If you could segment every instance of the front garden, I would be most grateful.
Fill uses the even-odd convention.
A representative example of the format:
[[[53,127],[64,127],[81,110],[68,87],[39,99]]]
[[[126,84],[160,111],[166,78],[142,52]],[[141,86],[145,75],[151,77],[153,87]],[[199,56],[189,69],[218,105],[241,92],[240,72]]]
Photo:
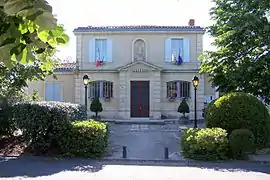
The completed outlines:
[[[253,153],[257,150],[270,147],[270,116],[267,109],[263,103],[255,97],[244,93],[236,92],[234,93],[230,93],[223,96],[210,103],[206,111],[205,119],[207,128],[197,129],[191,128],[184,131],[181,138],[181,142],[182,152],[185,157],[194,159],[205,160],[243,159],[247,159],[249,154]]]
[[[1,123],[1,127],[0,132],[2,137],[0,144],[1,154],[8,155],[18,155],[24,153],[33,155],[74,156],[79,156],[97,158],[104,156],[107,150],[108,138],[109,133],[107,124],[92,120],[87,120],[84,106],[76,104],[59,102],[21,102],[10,105],[1,107],[0,110],[1,115],[0,119]]]

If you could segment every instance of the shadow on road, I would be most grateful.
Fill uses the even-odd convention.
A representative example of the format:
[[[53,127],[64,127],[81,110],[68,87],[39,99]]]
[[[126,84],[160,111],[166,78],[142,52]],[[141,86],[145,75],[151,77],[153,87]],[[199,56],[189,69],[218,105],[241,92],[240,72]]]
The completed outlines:
[[[20,176],[29,177],[48,176],[59,173],[65,171],[81,171],[90,173],[97,172],[103,169],[103,167],[113,165],[120,165],[129,166],[133,165],[140,166],[150,166],[183,167],[193,167],[203,169],[211,169],[217,171],[228,171],[233,172],[237,171],[248,172],[259,172],[263,173],[270,174],[270,164],[263,164],[243,162],[211,162],[181,162],[149,161],[127,160],[105,160],[99,161],[87,159],[58,159],[38,157],[29,157],[24,156],[15,158],[0,157],[0,178],[9,177],[22,177]]]

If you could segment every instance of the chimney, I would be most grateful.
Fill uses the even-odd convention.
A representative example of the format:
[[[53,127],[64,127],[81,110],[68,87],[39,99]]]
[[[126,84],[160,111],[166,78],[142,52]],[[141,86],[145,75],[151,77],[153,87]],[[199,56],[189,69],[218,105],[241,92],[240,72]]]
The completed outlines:
[[[191,26],[195,26],[195,20],[194,19],[190,19],[188,25]]]

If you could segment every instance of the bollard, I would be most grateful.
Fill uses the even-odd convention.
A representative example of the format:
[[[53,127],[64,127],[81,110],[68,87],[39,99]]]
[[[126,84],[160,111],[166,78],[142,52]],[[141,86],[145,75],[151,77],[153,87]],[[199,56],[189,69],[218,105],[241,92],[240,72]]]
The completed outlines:
[[[123,158],[127,158],[127,147],[125,146],[123,146],[122,157]]]
[[[167,147],[165,147],[164,156],[165,159],[169,159],[169,151]]]

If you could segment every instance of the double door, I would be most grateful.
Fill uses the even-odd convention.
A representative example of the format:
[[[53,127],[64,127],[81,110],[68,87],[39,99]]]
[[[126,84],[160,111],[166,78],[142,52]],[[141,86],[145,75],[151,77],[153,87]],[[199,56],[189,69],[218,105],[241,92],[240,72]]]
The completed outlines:
[[[149,103],[149,81],[131,81],[130,84],[130,91],[131,96],[130,103],[131,112],[130,116],[133,117],[137,117],[141,118],[145,117],[149,117],[149,108],[150,110]]]

